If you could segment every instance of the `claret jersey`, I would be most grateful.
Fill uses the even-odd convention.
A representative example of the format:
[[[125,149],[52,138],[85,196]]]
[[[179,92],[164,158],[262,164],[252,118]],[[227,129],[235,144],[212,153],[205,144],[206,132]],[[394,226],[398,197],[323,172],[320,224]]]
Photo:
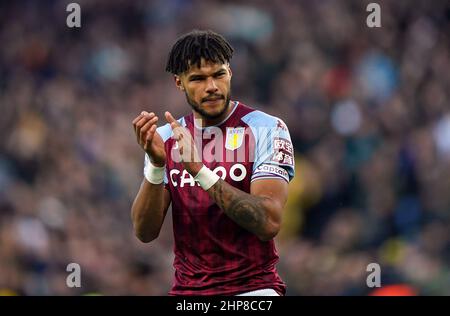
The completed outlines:
[[[164,183],[171,196],[173,223],[175,257],[174,262],[175,276],[170,295],[232,295],[264,288],[272,288],[281,295],[285,294],[285,285],[278,275],[275,265],[278,261],[278,255],[273,240],[264,242],[229,218],[184,168],[177,154],[177,142],[172,138],[173,134],[169,123],[156,129],[164,141],[167,158]],[[294,152],[287,127],[282,120],[235,101],[230,104],[233,109],[226,119],[218,125],[201,128],[196,123],[192,113],[178,120],[180,124],[189,130],[195,141],[203,163],[230,185],[248,193],[252,182],[262,179],[274,178],[289,182],[294,177]],[[149,165],[149,159],[145,155],[145,166]]]

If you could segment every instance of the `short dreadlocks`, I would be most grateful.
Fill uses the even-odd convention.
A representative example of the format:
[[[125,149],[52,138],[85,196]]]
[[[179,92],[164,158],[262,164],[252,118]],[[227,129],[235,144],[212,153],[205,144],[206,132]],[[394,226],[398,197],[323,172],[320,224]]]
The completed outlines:
[[[205,31],[201,30],[194,30],[180,37],[173,46],[169,54],[166,66],[166,71],[176,75],[178,75],[188,70],[191,65],[197,65],[199,68],[201,63],[201,58],[216,63],[228,63],[231,59],[234,51],[230,44],[221,35],[209,30]]]

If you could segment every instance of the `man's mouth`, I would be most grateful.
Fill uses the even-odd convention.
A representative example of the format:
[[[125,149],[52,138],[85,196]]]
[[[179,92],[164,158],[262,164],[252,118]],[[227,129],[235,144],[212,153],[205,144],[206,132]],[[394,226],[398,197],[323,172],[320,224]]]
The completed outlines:
[[[223,100],[224,98],[221,96],[217,96],[219,97],[215,97],[203,99],[203,103],[213,103],[219,100]]]

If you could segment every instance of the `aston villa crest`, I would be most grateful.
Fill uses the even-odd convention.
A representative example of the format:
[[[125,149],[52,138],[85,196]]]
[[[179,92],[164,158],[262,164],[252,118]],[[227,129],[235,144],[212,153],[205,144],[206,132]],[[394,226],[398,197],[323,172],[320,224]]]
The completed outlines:
[[[237,127],[235,128],[227,128],[226,133],[225,148],[229,150],[234,150],[238,148],[242,145],[244,137],[245,129],[245,127]]]

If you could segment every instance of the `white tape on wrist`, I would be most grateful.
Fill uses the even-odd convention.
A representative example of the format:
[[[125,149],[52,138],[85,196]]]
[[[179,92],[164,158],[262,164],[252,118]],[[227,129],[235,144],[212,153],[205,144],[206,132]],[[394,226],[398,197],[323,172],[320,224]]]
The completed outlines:
[[[212,171],[207,167],[203,166],[198,173],[194,178],[200,185],[202,189],[207,190],[215,184],[220,178],[219,176]]]
[[[153,184],[159,184],[163,183],[164,180],[165,166],[160,167],[154,166],[150,161],[145,167],[144,172],[144,176],[148,182],[152,183]]]

